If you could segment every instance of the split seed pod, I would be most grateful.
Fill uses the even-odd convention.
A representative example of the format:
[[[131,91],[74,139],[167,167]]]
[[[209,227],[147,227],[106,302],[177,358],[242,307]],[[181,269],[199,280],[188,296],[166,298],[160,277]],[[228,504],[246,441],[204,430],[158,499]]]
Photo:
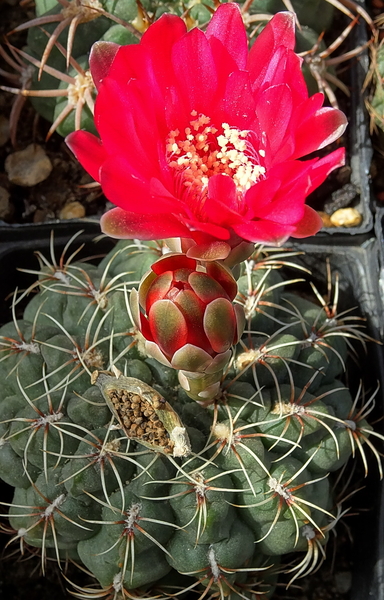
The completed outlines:
[[[177,457],[189,456],[191,449],[190,442],[185,428],[178,415],[167,401],[154,388],[135,378],[123,376],[121,372],[115,368],[113,373],[94,371],[91,378],[91,383],[99,387],[108,406],[128,438],[132,439],[152,450]]]

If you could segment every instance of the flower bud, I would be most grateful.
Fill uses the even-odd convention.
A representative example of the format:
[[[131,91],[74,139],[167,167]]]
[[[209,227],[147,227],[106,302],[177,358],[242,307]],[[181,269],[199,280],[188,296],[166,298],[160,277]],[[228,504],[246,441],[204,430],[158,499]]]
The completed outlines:
[[[190,379],[188,372],[194,381],[199,380],[199,399],[206,398],[203,391],[209,384],[210,390],[209,397],[218,391],[220,377],[231,356],[231,346],[237,343],[242,333],[244,325],[244,316],[242,306],[233,303],[237,290],[237,284],[230,271],[220,263],[212,261],[202,266],[196,260],[181,253],[168,253],[153,264],[150,271],[143,277],[137,293],[134,289],[131,294],[131,305],[134,322],[145,338],[145,348],[146,352],[167,366],[183,371],[179,381],[189,391],[185,378]]]

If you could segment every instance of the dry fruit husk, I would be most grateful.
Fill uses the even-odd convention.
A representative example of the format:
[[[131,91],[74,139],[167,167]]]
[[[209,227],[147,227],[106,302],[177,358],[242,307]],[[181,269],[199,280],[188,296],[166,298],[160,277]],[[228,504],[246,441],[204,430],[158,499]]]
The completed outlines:
[[[105,371],[93,371],[91,382],[99,387],[108,406],[116,418],[120,426],[128,438],[132,439],[152,450],[177,457],[184,457],[190,455],[191,447],[187,432],[181,420],[170,404],[162,397],[160,393],[150,386],[136,378],[124,376],[115,368],[113,373]]]

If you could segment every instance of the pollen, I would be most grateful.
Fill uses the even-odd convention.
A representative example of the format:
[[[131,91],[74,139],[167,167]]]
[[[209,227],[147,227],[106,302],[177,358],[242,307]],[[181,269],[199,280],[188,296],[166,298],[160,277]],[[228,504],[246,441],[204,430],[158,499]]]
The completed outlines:
[[[210,177],[217,174],[221,174],[231,177],[240,193],[244,193],[265,175],[266,169],[260,162],[260,157],[265,158],[265,151],[261,150],[256,152],[248,139],[250,132],[232,127],[227,123],[222,123],[219,128],[213,126],[209,117],[192,110],[190,125],[184,129],[184,133],[177,129],[171,131],[166,141],[166,149],[170,167],[178,174],[181,175],[184,186],[197,193],[202,192],[206,189]]]

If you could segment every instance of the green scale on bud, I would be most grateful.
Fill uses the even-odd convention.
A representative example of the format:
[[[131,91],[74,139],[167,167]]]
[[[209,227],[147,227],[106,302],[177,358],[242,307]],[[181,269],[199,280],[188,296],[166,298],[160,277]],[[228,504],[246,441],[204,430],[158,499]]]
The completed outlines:
[[[241,268],[238,287],[232,272],[219,262],[203,262],[179,253],[165,253],[163,244],[120,241],[98,266],[62,256],[61,261],[42,261],[37,280],[27,291],[35,291],[19,321],[14,310],[13,321],[0,329],[2,387],[0,393],[0,477],[16,489],[11,504],[2,503],[4,516],[8,511],[13,541],[40,549],[43,569],[48,558],[63,563],[68,557],[84,565],[94,576],[101,588],[75,586],[76,593],[122,594],[141,597],[193,590],[200,594],[252,600],[256,593],[271,598],[279,570],[294,582],[318,565],[330,534],[343,512],[340,502],[336,505],[332,474],[358,452],[367,466],[365,445],[373,451],[381,471],[380,458],[371,440],[378,436],[365,421],[375,401],[359,393],[354,399],[339,378],[344,370],[348,348],[344,335],[364,342],[370,340],[352,314],[344,322],[332,304],[311,302],[291,292],[293,281],[284,280],[284,251],[267,253],[259,248]]]

